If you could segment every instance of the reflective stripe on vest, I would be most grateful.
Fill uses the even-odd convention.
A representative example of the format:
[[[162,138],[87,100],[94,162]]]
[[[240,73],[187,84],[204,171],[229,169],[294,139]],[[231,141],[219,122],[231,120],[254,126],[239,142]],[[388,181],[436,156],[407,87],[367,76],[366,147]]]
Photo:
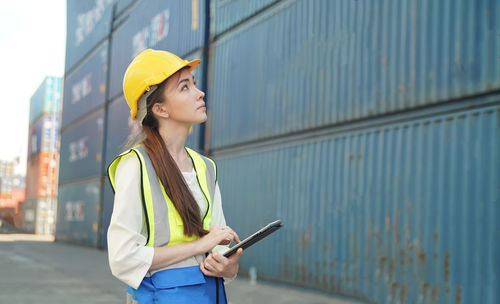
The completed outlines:
[[[155,247],[168,245],[172,245],[197,239],[197,236],[188,237],[184,235],[183,221],[172,202],[166,193],[162,184],[157,176],[150,158],[143,145],[139,145],[121,154],[111,162],[108,168],[108,175],[113,191],[115,191],[115,175],[117,166],[123,157],[133,154],[138,158],[140,165],[142,203],[148,232],[146,246]],[[209,229],[212,217],[212,203],[215,192],[216,178],[217,175],[215,163],[210,159],[203,156],[188,148],[185,149],[192,161],[198,183],[207,205],[206,211],[202,218],[204,229]]]

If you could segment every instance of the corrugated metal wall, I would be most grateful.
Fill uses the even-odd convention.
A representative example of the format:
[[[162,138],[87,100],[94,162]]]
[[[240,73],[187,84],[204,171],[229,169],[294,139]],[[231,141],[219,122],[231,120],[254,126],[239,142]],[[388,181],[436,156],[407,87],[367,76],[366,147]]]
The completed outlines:
[[[211,46],[211,62],[215,75],[210,75],[210,95],[213,101],[210,148],[216,149],[251,141],[342,123],[448,101],[500,89],[500,46],[498,42],[500,27],[497,16],[500,9],[500,1],[326,1],[283,1],[220,36]]]
[[[284,229],[255,248],[248,249],[241,261],[245,270],[254,265],[262,278],[294,283],[331,292],[357,296],[377,302],[426,303],[460,303],[497,303],[500,295],[493,287],[499,284],[495,269],[499,269],[498,254],[500,161],[500,106],[488,107],[382,125],[353,131],[331,133],[276,145],[272,144],[256,148],[248,147],[215,157],[219,167],[219,177],[227,221],[242,236],[251,234],[257,227],[277,218],[284,220]]]
[[[500,3],[496,1],[312,1],[300,0],[278,1],[212,1],[209,68],[210,127],[205,144],[219,165],[219,178],[227,223],[244,237],[261,225],[280,217],[286,227],[255,248],[248,249],[240,260],[243,272],[255,265],[259,278],[290,283],[378,303],[498,303],[500,296],[497,290],[499,262],[500,168],[500,62],[498,37],[500,33]]]

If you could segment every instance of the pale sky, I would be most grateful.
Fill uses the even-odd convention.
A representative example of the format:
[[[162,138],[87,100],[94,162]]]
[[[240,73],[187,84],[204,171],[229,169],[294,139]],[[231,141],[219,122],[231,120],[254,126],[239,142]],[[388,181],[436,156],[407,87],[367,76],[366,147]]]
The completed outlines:
[[[12,160],[19,155],[21,161],[20,166],[16,171],[24,175],[26,168],[26,159],[28,135],[29,111],[29,100],[42,81],[47,75],[62,77],[64,73],[66,34],[66,0],[50,0],[46,1],[34,0],[24,0],[20,1],[8,0],[0,0],[0,58],[1,62],[0,73],[0,91],[2,95],[0,99],[2,116],[0,120],[0,138],[1,142],[0,159],[5,160]]]

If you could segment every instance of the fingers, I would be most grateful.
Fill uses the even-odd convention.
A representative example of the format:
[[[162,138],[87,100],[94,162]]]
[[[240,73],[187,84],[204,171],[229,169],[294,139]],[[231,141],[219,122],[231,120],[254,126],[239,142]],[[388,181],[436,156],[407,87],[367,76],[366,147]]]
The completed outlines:
[[[207,269],[207,268],[204,262],[200,263],[200,268],[203,273],[207,276],[214,276],[215,278],[216,274]]]
[[[243,252],[243,249],[241,248],[239,248],[236,252],[227,259],[231,261],[231,262],[235,262],[239,259]]]
[[[214,259],[213,254],[210,254],[205,260],[203,263],[205,268],[206,269],[211,272],[216,274],[220,274],[224,269],[227,264],[227,262],[225,263],[223,262],[221,263]]]

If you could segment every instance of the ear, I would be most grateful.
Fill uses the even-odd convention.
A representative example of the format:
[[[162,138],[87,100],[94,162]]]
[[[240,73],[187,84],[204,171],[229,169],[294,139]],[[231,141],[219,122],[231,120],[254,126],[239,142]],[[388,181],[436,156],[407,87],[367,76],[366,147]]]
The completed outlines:
[[[168,119],[169,117],[169,116],[166,105],[163,103],[157,103],[153,105],[152,110],[153,114],[154,114],[158,117],[160,117]]]

